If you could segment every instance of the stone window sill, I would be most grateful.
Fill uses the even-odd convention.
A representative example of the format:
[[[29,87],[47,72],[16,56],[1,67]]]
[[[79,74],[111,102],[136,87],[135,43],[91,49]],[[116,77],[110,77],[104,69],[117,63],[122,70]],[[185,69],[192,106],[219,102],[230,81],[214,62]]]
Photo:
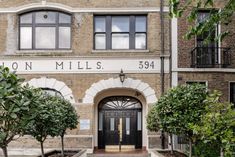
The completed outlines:
[[[92,50],[92,53],[147,53],[150,51],[148,50]]]
[[[72,50],[17,50],[15,54],[16,55],[52,55],[65,54],[69,54],[73,52]]]

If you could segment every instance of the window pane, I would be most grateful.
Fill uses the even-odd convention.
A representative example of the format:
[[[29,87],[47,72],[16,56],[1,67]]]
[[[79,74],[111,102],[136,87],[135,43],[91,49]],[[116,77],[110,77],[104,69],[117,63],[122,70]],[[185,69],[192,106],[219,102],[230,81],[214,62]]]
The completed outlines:
[[[37,49],[43,48],[48,49],[52,48],[50,49],[55,49],[55,28],[53,27],[36,27],[36,35],[35,33],[36,37],[35,46]]]
[[[112,32],[129,32],[129,17],[112,17]]]
[[[95,32],[105,32],[106,31],[105,18],[106,17],[96,17],[95,20]]]
[[[126,118],[126,135],[130,135],[130,118]]]
[[[70,31],[71,33],[70,27],[59,27],[59,48],[65,48],[69,49],[70,47],[71,39],[71,35]]]
[[[20,48],[23,49],[32,49],[32,27],[21,27],[20,30]]]
[[[63,98],[63,97],[60,92],[57,91],[52,89],[42,88],[41,88],[45,93],[53,96],[57,96]]]
[[[32,13],[28,13],[30,14],[25,14],[20,16],[20,22],[23,23],[32,23]]]
[[[136,29],[135,27],[136,31],[137,32],[146,32],[146,17],[142,16],[140,16],[138,17],[137,15],[136,20]]]
[[[198,23],[203,22],[208,19],[208,18],[210,14],[209,12],[199,12],[198,17],[197,21],[198,19]]]
[[[106,35],[104,34],[96,34],[95,37],[95,49],[106,49]]]
[[[198,84],[206,86],[206,82],[200,81],[201,82],[195,81],[187,81],[186,84],[193,85]]]
[[[36,23],[55,23],[56,21],[56,13],[54,12],[37,12],[36,15]]]
[[[129,49],[129,34],[112,34],[112,49]]]
[[[103,113],[101,112],[99,112],[99,131],[102,131],[103,129]]]
[[[114,121],[115,119],[114,118],[110,118],[110,131],[114,131]]]
[[[71,16],[63,13],[59,13],[59,23],[71,23]]]
[[[135,38],[136,36],[135,41],[135,48],[138,49],[146,49],[146,34],[142,33],[144,34],[136,34],[136,35]]]
[[[137,119],[138,123],[137,121],[137,130],[140,131],[142,130],[142,113],[140,112],[138,112]]]

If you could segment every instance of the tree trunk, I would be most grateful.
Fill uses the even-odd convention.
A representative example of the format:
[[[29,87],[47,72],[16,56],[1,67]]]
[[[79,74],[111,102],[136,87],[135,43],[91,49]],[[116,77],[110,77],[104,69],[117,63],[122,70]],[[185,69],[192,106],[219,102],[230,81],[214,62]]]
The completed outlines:
[[[64,134],[62,134],[61,137],[61,142],[62,148],[61,153],[62,157],[64,157]]]
[[[44,151],[43,142],[41,141],[40,143],[41,147],[41,151],[42,155],[40,156],[45,157]]]
[[[192,157],[192,139],[189,139],[189,157]]]
[[[174,154],[173,147],[173,138],[171,133],[170,135],[170,139],[171,151],[172,156]]]
[[[7,146],[2,146],[4,147],[0,147],[2,148],[4,157],[8,157]]]
[[[224,150],[221,146],[220,151],[220,157],[224,157]]]

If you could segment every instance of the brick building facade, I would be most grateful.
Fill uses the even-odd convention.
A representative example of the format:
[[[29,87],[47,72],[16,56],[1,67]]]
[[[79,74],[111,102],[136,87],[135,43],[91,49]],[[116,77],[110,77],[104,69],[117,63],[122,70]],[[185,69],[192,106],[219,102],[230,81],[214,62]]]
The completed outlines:
[[[72,103],[80,117],[78,128],[68,132],[65,137],[65,148],[84,148],[92,151],[97,148],[104,148],[108,145],[107,134],[104,130],[109,130],[115,132],[119,128],[115,125],[120,122],[118,119],[122,118],[123,124],[123,129],[125,128],[123,143],[139,148],[148,149],[161,147],[160,133],[149,133],[146,128],[146,115],[151,105],[155,103],[160,96],[163,89],[166,91],[170,86],[170,62],[169,58],[171,25],[170,21],[167,17],[169,10],[167,6],[162,9],[165,15],[164,22],[165,27],[164,30],[164,54],[162,54],[161,31],[161,12],[159,0],[139,0],[131,1],[127,0],[115,1],[100,0],[96,1],[85,0],[16,0],[12,1],[4,0],[0,2],[0,29],[1,33],[0,38],[0,65],[8,66],[12,71],[16,71],[21,77],[25,78],[25,82],[32,86],[59,93],[66,99]],[[31,154],[39,152],[40,145],[36,140],[28,136],[25,136],[15,141],[11,142],[9,146],[9,154],[16,153]],[[112,114],[118,114],[118,116],[113,118],[101,114],[109,112],[102,107],[111,102],[116,104],[121,102],[125,100],[127,104],[136,103],[140,104],[138,109],[135,104],[130,107],[131,111],[124,115],[119,111],[123,111],[124,107],[117,108],[117,111],[112,110]],[[59,138],[49,138],[45,143],[45,149],[54,149],[60,147]],[[121,82],[119,77],[121,69],[125,75],[125,81]],[[162,71],[161,65],[164,61],[164,68]],[[114,139],[112,144],[117,144],[116,139]],[[35,151],[26,151],[29,148]],[[108,102],[100,104],[107,100]],[[138,139],[134,141],[131,139]]]
[[[222,58],[213,63],[213,67],[192,66],[191,51],[196,47],[195,40],[187,41],[181,39],[188,26],[185,18],[178,19],[169,19],[167,1],[161,6],[160,0],[95,0],[16,0],[12,1],[2,0],[0,4],[0,65],[8,66],[12,71],[16,71],[21,77],[25,78],[25,83],[47,90],[52,90],[59,93],[73,104],[80,118],[78,128],[68,132],[65,138],[65,148],[84,148],[92,151],[97,148],[103,148],[108,144],[106,138],[107,134],[104,130],[116,131],[119,121],[114,120],[122,118],[126,139],[126,145],[132,145],[136,148],[151,149],[161,147],[160,133],[148,132],[146,128],[146,116],[150,107],[155,103],[160,96],[172,86],[189,82],[206,82],[209,89],[218,89],[223,91],[225,100],[230,100],[230,89],[235,76],[233,61],[235,56],[231,55],[231,63],[225,68],[220,65]],[[37,141],[27,135],[9,144],[10,150],[18,150],[24,154],[38,153],[40,145]],[[124,115],[119,115],[125,108],[117,108],[110,113],[105,110],[109,101],[118,106],[119,98],[128,103],[138,102],[139,107],[133,106],[132,110]],[[220,26],[219,29],[230,29],[233,34],[217,47],[230,47],[230,54],[234,49],[234,19],[229,26]],[[60,147],[59,138],[49,138],[45,143],[46,149],[52,149]],[[122,69],[126,79],[122,82],[119,77]],[[134,141],[128,140],[129,135],[133,138],[138,140]],[[118,117],[111,117],[114,112]],[[27,152],[27,147],[34,151]],[[223,53],[220,48],[219,57]]]

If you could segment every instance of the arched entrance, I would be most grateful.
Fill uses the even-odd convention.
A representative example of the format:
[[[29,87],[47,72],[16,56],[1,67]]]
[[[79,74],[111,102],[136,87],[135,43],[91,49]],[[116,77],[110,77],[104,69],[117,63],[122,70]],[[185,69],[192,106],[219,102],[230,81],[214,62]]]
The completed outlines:
[[[109,146],[130,146],[134,148],[142,148],[142,106],[141,102],[137,99],[133,97],[129,96],[111,96],[103,99],[99,102],[98,109],[98,149],[104,149]]]

